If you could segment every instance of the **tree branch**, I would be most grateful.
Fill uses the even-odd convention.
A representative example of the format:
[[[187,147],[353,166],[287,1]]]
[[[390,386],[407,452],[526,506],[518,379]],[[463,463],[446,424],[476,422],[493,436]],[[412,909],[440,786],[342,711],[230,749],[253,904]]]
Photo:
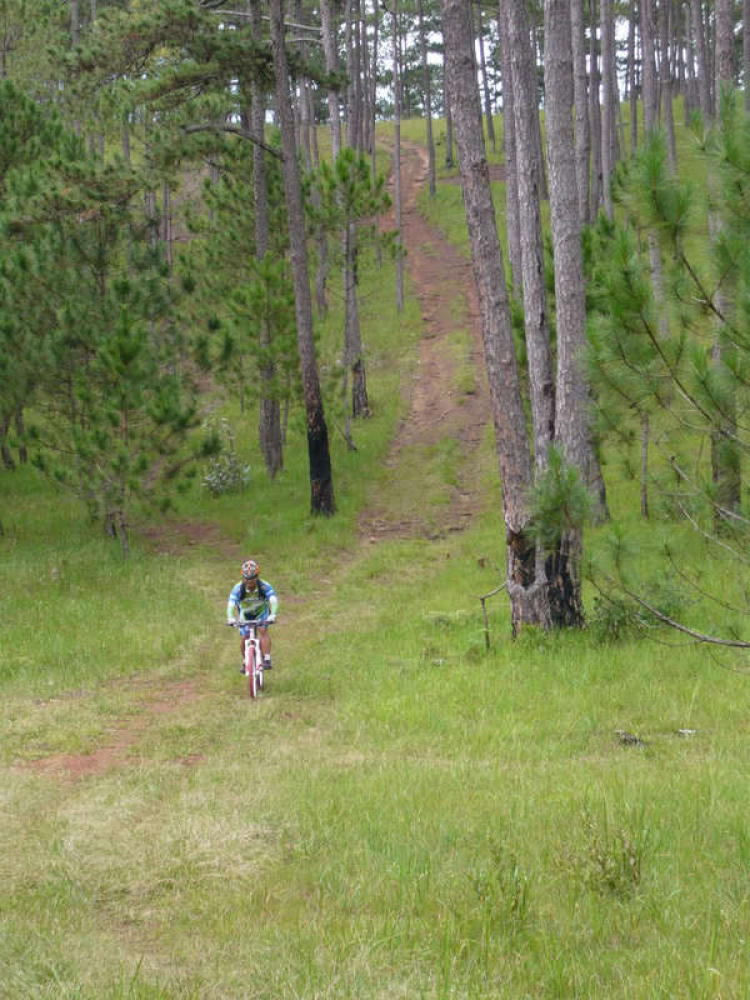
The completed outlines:
[[[255,137],[251,132],[238,126],[220,125],[193,125],[183,127],[183,132],[189,134],[206,131],[221,132],[225,132],[237,135],[254,143],[270,154],[283,162],[283,155],[280,150],[271,147]]]

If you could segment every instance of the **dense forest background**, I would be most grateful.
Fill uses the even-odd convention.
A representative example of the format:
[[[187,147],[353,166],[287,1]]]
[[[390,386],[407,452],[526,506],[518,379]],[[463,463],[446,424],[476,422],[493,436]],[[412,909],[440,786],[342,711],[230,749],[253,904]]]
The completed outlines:
[[[396,306],[404,308],[400,120],[418,115],[424,120],[430,197],[434,197],[438,164],[434,117],[445,171],[459,164],[480,311],[502,486],[512,627],[582,624],[583,522],[608,518],[601,443],[641,436],[641,512],[654,516],[653,489],[663,506],[736,553],[746,526],[742,490],[746,372],[746,129],[740,89],[748,65],[741,10],[734,3],[546,4],[396,4],[247,5],[232,11],[217,3],[30,3],[2,5],[3,132],[2,137],[2,461],[7,473],[28,460],[72,492],[127,552],[131,512],[147,501],[163,507],[211,455],[217,477],[243,478],[216,421],[207,421],[201,393],[210,382],[259,411],[259,446],[270,478],[283,469],[286,427],[298,401],[304,406],[312,512],[335,514],[334,480],[314,324],[327,315],[333,283],[344,304],[338,413],[349,448],[356,448],[351,424],[370,415],[358,298],[358,261],[365,252],[390,253],[396,261]],[[486,157],[503,145],[506,231],[498,236]],[[387,195],[377,161],[377,124],[394,122],[392,195]],[[688,157],[677,159],[676,113],[694,138]],[[669,468],[655,477],[649,461],[655,451]],[[663,616],[636,587],[629,598]]]

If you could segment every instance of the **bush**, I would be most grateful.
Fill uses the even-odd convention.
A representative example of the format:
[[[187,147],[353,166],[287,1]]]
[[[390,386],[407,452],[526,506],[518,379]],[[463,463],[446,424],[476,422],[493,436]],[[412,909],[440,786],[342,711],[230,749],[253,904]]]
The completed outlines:
[[[208,421],[209,428],[217,431],[219,437],[226,437],[227,445],[222,447],[221,453],[211,458],[208,463],[208,468],[202,480],[203,486],[215,496],[220,496],[230,493],[242,492],[250,485],[252,474],[250,463],[243,463],[238,456],[235,449],[234,436],[228,421],[223,417],[218,428]]]

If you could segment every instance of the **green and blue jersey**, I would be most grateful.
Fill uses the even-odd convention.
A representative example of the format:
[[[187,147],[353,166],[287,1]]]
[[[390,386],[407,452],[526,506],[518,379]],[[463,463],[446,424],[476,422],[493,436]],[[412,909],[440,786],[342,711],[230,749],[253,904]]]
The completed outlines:
[[[263,621],[277,612],[278,600],[273,586],[266,581],[258,579],[254,585],[249,588],[245,581],[241,581],[234,586],[230,594],[227,606],[227,620],[234,619],[236,611],[241,624],[252,620]]]

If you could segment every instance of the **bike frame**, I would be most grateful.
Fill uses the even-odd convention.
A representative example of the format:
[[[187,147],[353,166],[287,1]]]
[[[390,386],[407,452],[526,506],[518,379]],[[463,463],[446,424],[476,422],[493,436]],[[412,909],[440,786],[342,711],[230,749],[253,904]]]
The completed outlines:
[[[263,661],[258,632],[259,624],[265,628],[272,623],[260,623],[252,621],[241,623],[243,627],[247,627],[251,630],[245,638],[245,671],[248,681],[248,688],[251,699],[257,698],[264,685],[264,676]]]

